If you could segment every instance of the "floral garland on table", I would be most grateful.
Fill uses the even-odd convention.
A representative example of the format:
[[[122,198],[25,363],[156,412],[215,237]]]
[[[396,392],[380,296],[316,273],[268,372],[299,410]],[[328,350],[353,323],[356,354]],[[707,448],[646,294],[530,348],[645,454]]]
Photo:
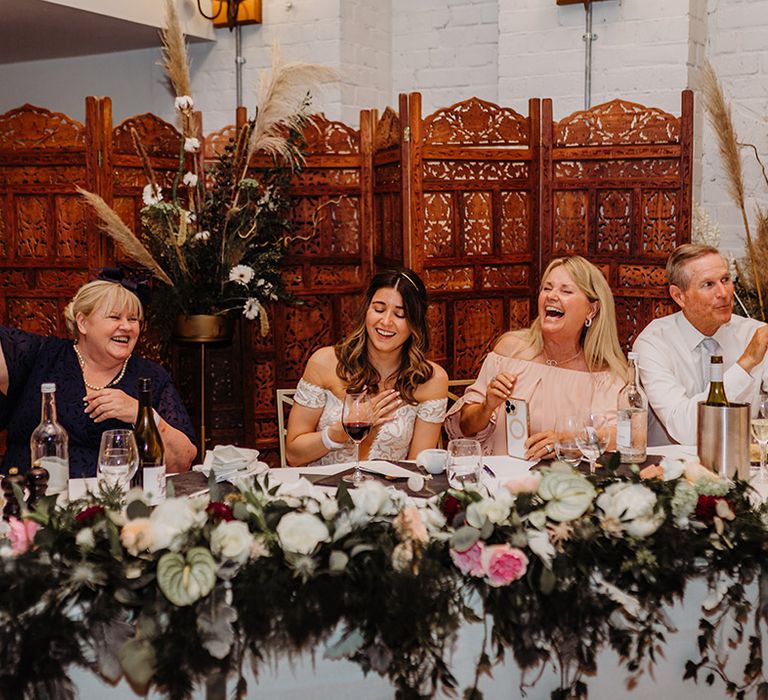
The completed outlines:
[[[619,652],[630,684],[653,664],[671,627],[662,607],[681,597],[690,579],[705,576],[712,589],[700,619],[699,658],[690,660],[680,675],[713,683],[719,677],[731,697],[766,692],[761,653],[761,625],[767,606],[762,565],[768,541],[767,507],[754,502],[748,483],[721,481],[697,462],[669,461],[626,479],[616,475],[614,463],[588,478],[559,463],[493,491],[448,491],[418,506],[405,494],[372,481],[331,496],[302,481],[305,496],[296,496],[263,477],[222,500],[213,484],[210,498],[170,499],[150,511],[138,493],[130,493],[127,507],[109,492],[58,508],[47,498],[20,519],[11,518],[0,537],[0,591],[0,697],[73,694],[66,670],[73,664],[84,666],[113,682],[124,675],[139,694],[152,687],[172,698],[186,698],[212,672],[237,673],[239,698],[247,694],[242,665],[326,644],[326,657],[346,657],[391,679],[401,697],[429,697],[458,689],[447,658],[461,624],[485,620],[489,630],[480,652],[474,688],[465,689],[465,697],[482,698],[477,681],[510,651],[523,671],[551,662],[561,670],[560,685],[553,698],[587,697],[584,675],[595,670],[597,652],[607,645]],[[739,678],[728,678],[719,641],[725,629],[737,642],[749,645],[750,659]],[[760,604],[754,607],[745,593],[745,583],[760,576]]]

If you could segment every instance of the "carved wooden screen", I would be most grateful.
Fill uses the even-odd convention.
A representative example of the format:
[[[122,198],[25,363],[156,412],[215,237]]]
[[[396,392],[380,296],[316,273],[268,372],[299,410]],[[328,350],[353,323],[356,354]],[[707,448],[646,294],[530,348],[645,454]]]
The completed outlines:
[[[375,121],[373,136],[373,261],[375,269],[383,269],[411,264],[409,246],[404,244],[404,234],[403,217],[408,215],[407,207],[408,197],[407,188],[408,178],[403,175],[403,164],[408,158],[407,150],[408,144],[403,138],[404,127],[407,123],[407,95],[401,95],[399,114],[388,106],[379,119],[373,114]]]
[[[275,389],[295,387],[312,352],[321,346],[336,343],[350,329],[361,295],[371,275],[371,153],[372,145],[370,112],[363,111],[359,131],[339,122],[319,116],[305,130],[308,152],[303,170],[295,179],[292,189],[295,199],[292,238],[287,250],[284,278],[288,288],[297,298],[298,304],[280,304],[270,309],[271,331],[264,339],[260,336],[257,324],[242,324],[247,346],[244,374],[246,385],[253,388],[246,413],[253,417],[246,424],[247,443],[257,445],[268,460],[278,464],[275,454],[277,445]],[[254,168],[265,167],[268,161],[256,158],[252,164]]]
[[[668,296],[664,266],[669,253],[678,245],[690,240],[693,99],[691,91],[683,91],[680,118],[659,110],[620,100],[616,100],[571,115],[557,122],[552,121],[552,100],[544,100],[542,143],[542,270],[553,257],[565,254],[582,254],[601,267],[612,287],[616,301],[620,341],[628,349],[640,331],[653,318],[670,313],[674,306]]]
[[[415,270],[422,273],[434,302],[429,311],[435,361],[442,364],[453,378],[473,378],[494,339],[507,329],[528,325],[532,292],[537,283],[538,247],[538,213],[540,101],[530,100],[528,117],[473,97],[422,119],[420,93],[412,93],[409,98],[410,150],[410,252]]]
[[[0,319],[3,324],[42,334],[66,335],[62,311],[77,288],[89,278],[89,268],[100,267],[102,256],[100,235],[75,186],[96,190],[98,162],[103,140],[103,102],[89,97],[86,106],[86,125],[82,124],[62,114],[29,105],[25,105],[0,116],[0,280]]]

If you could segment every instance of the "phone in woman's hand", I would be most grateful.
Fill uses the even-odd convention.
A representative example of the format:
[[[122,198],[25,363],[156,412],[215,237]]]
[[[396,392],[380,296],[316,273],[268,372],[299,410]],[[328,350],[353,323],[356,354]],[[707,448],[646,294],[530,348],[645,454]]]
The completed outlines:
[[[510,398],[505,401],[506,428],[507,438],[507,451],[510,456],[524,459],[526,451],[525,445],[530,433],[528,406],[524,399]]]

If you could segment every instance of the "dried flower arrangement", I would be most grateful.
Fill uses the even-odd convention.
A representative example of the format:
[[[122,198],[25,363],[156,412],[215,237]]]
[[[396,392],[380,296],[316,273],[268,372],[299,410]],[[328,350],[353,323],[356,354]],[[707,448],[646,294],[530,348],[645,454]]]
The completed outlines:
[[[726,100],[722,87],[712,66],[707,61],[703,74],[703,88],[704,106],[711,124],[716,134],[728,181],[728,192],[740,211],[744,227],[746,255],[742,260],[735,262],[736,275],[735,282],[740,307],[747,315],[766,321],[766,276],[768,269],[768,211],[763,210],[759,204],[755,204],[755,226],[753,235],[747,208],[747,202],[740,149],[747,148],[751,150],[759,165],[768,189],[768,174],[757,149],[753,144],[739,142],[733,123],[730,106]]]
[[[301,131],[307,125],[311,90],[335,78],[335,72],[327,67],[306,63],[282,63],[278,49],[273,49],[272,71],[261,78],[256,116],[239,130],[235,138],[214,163],[206,167],[201,156],[201,135],[195,118],[186,45],[174,3],[166,0],[166,24],[162,31],[164,68],[175,95],[175,108],[179,116],[182,136],[177,169],[170,192],[161,189],[138,133],[132,132],[134,147],[141,160],[147,182],[143,192],[142,233],[137,236],[97,194],[79,190],[95,210],[106,233],[113,238],[123,253],[143,266],[156,278],[154,311],[162,330],[168,330],[175,315],[226,314],[239,310],[247,319],[258,320],[263,335],[269,330],[264,304],[288,297],[282,283],[280,266],[290,229],[289,214],[292,202],[287,190],[292,176],[303,164]],[[249,163],[256,152],[271,155],[273,167],[249,174]]]

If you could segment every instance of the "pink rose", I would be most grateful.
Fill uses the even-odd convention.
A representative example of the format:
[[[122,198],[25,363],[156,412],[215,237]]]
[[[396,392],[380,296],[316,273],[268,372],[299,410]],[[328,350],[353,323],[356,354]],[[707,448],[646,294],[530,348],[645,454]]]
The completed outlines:
[[[39,528],[39,524],[28,520],[20,520],[12,516],[8,520],[10,528],[8,535],[11,542],[12,551],[14,555],[19,555],[25,553],[30,547],[34,539],[35,533]]]
[[[512,547],[508,544],[488,545],[482,554],[481,561],[484,573],[490,585],[496,587],[505,586],[520,578],[526,573],[528,561],[527,557],[520,549]]]
[[[413,506],[408,506],[401,511],[394,520],[393,524],[401,539],[406,540],[413,540],[422,543],[428,543],[429,537],[426,528],[420,516],[417,508]]]
[[[464,551],[450,550],[450,555],[454,564],[462,573],[478,577],[485,575],[481,560],[485,546],[481,541],[477,541],[468,549]]]
[[[538,473],[530,473],[509,481],[504,484],[510,494],[515,495],[522,493],[535,493],[538,489],[541,479],[541,475]]]

